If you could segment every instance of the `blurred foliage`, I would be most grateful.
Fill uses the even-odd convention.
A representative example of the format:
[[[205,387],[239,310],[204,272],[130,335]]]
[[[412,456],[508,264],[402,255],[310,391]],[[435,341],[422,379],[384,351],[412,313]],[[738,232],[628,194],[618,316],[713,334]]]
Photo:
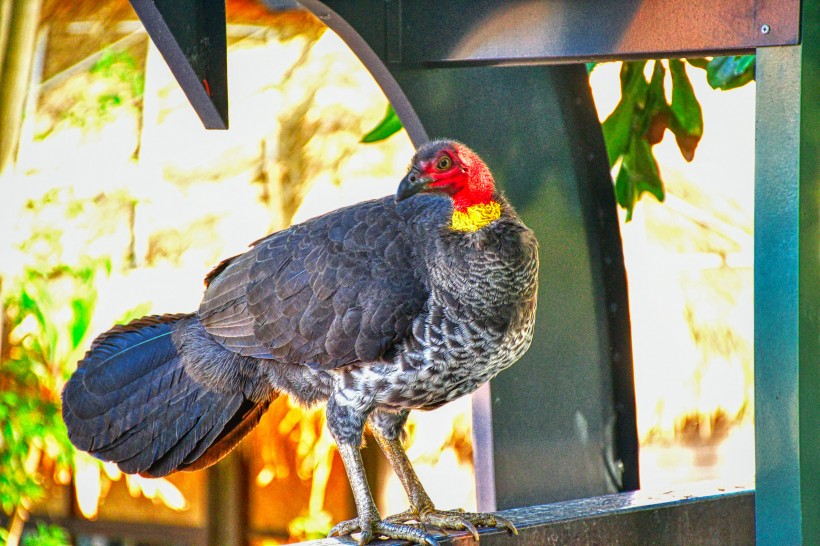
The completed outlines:
[[[84,75],[71,80],[61,88],[61,93],[52,94],[50,99],[45,100],[41,108],[43,112],[52,114],[53,121],[35,135],[35,140],[43,140],[56,130],[59,122],[65,122],[72,126],[84,129],[98,129],[115,119],[115,115],[120,108],[131,108],[136,116],[141,109],[144,92],[144,68],[129,52],[110,49],[103,52],[100,57]]]
[[[684,61],[679,59],[624,62],[621,69],[621,100],[602,125],[604,137],[611,168],[619,165],[615,180],[615,193],[618,204],[626,210],[626,221],[631,220],[635,205],[646,192],[661,201],[665,199],[665,188],[652,147],[661,141],[667,128],[673,133],[682,155],[687,161],[692,161],[704,129],[703,114],[685,67],[686,63],[706,71],[708,84],[714,89],[727,90],[742,86],[754,79],[755,55],[691,59]],[[401,129],[402,125],[392,106],[388,106],[387,112],[380,122],[362,138],[362,142],[376,142],[390,137]],[[666,79],[667,65],[671,78],[671,101],[667,101]],[[652,63],[651,76],[648,82],[644,73],[648,62]],[[588,70],[594,69],[595,64],[589,64]]]
[[[63,528],[55,525],[47,525],[42,523],[38,523],[35,531],[28,531],[23,534],[21,542],[22,546],[66,546],[71,544],[68,534]],[[10,534],[8,530],[0,528],[0,544],[9,544]]]
[[[90,73],[105,78],[109,78],[128,85],[130,95],[134,98],[141,98],[144,93],[145,84],[144,77],[144,72],[133,56],[126,52],[108,49],[102,53],[101,58],[91,67]]]
[[[294,518],[288,525],[288,530],[290,537],[299,541],[318,540],[326,538],[334,524],[333,520],[330,514],[324,510],[320,510],[315,512],[309,512],[308,514]]]
[[[12,282],[3,297],[7,325],[0,379],[0,501],[4,512],[12,518],[26,520],[33,503],[43,498],[46,493],[46,471],[51,473],[51,482],[68,483],[73,453],[60,413],[60,393],[74,363],[81,355],[82,348],[87,345],[88,327],[96,302],[95,278],[99,272],[109,273],[109,261],[88,261],[76,266],[58,265],[46,270],[26,268],[21,277]],[[29,542],[33,544],[60,544],[60,533],[44,526]]]
[[[22,546],[62,546],[71,544],[67,531],[61,527],[54,525],[47,525],[42,523],[38,523],[35,532],[28,532],[23,535],[22,542]]]
[[[32,505],[46,496],[48,484],[69,484],[78,463],[77,455],[67,436],[60,409],[60,394],[65,383],[91,341],[90,323],[97,303],[97,280],[100,275],[108,276],[111,272],[111,260],[85,258],[75,265],[62,264],[42,269],[36,266],[28,266],[19,278],[10,280],[4,290],[3,299],[6,325],[0,373],[0,504],[7,515],[25,520]],[[41,527],[25,544],[66,544],[58,527]],[[126,322],[145,313],[145,305],[125,311],[119,322]],[[100,462],[92,459],[99,473],[103,472]]]

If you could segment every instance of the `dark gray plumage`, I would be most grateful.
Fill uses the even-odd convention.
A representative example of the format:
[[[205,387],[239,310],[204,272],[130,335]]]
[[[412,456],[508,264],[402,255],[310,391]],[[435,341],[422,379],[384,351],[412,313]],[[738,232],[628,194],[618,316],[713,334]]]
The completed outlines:
[[[257,422],[273,398],[283,392],[307,405],[326,400],[329,427],[340,448],[353,486],[360,518],[338,525],[337,532],[362,531],[362,543],[379,534],[434,545],[435,539],[397,520],[380,522],[356,458],[367,418],[378,440],[408,488],[416,519],[460,529],[497,522],[488,514],[453,517],[423,505],[426,497],[398,442],[409,409],[431,409],[473,390],[519,358],[530,345],[535,311],[537,268],[537,241],[496,189],[488,169],[466,145],[440,140],[419,149],[396,197],[387,197],[340,209],[261,239],[246,253],[221,262],[207,277],[205,295],[197,313],[144,318],[101,335],[96,341],[63,391],[63,414],[72,442],[102,459],[114,461],[125,471],[154,476],[209,466],[230,451]],[[457,213],[467,222],[467,229],[455,226]]]

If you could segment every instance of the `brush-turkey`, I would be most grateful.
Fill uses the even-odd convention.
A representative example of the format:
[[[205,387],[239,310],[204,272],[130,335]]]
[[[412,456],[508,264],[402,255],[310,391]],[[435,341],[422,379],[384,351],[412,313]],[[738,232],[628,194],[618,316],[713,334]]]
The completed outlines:
[[[409,410],[435,408],[472,391],[518,360],[531,344],[535,316],[538,266],[536,239],[497,189],[487,165],[467,146],[453,141],[433,141],[419,148],[395,196],[359,203],[298,224],[257,241],[248,252],[223,261],[206,276],[204,299],[195,313],[146,317],[104,332],[94,342],[63,391],[63,415],[73,444],[103,460],[115,462],[124,472],[156,477],[177,471],[203,469],[226,455],[255,426],[275,396],[286,395],[307,406],[326,401],[327,424],[339,449],[354,495],[359,517],[336,525],[331,534],[360,533],[361,545],[380,535],[434,546],[437,542],[419,523],[447,529],[467,529],[477,537],[476,525],[515,527],[498,515],[436,510],[415,473],[400,442]],[[382,520],[372,499],[359,452],[366,424],[406,489],[411,509]]]

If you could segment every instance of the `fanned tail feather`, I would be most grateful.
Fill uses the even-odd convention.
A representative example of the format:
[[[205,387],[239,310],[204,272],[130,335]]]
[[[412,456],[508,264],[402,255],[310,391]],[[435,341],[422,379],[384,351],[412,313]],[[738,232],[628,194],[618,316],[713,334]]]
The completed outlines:
[[[76,447],[106,461],[113,461],[125,472],[157,477],[179,470],[194,470],[209,466],[224,456],[256,425],[271,400],[251,401],[241,392],[225,392],[209,389],[188,374],[173,339],[176,328],[185,328],[188,320],[195,321],[190,314],[145,317],[112,329],[98,337],[63,390],[63,415],[70,439]]]

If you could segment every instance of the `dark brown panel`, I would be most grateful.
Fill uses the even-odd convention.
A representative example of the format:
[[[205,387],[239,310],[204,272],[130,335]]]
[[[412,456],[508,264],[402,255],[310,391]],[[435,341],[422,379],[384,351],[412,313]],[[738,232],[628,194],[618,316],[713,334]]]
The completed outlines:
[[[401,33],[404,64],[433,64],[451,62],[510,64],[547,61],[558,62],[614,58],[684,56],[750,51],[759,46],[796,44],[799,39],[799,0],[696,0],[689,2],[674,0],[615,0],[598,2],[571,0],[521,0],[506,2],[483,0],[444,3],[433,0],[401,2],[401,28],[392,30]]]

